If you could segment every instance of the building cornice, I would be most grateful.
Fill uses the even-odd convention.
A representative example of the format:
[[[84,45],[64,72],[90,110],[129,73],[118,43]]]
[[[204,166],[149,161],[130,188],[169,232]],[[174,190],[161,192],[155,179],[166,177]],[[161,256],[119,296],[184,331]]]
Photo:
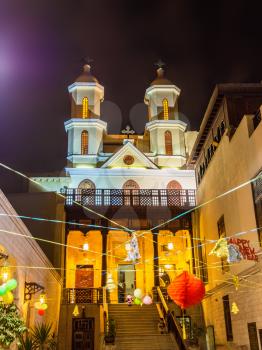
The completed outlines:
[[[174,128],[178,129],[184,132],[186,130],[187,124],[180,120],[154,120],[147,123],[146,124],[146,130],[152,131],[157,128],[157,129],[161,129]]]
[[[67,131],[74,127],[80,127],[78,128],[87,127],[94,127],[105,130],[106,132],[107,127],[107,123],[99,119],[93,119],[85,118],[87,119],[79,118],[71,118],[64,123],[65,129]]]

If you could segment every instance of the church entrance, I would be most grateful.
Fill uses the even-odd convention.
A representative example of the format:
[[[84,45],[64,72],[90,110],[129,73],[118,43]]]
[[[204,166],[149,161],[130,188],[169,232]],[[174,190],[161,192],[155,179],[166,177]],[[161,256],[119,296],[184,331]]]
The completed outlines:
[[[126,296],[130,294],[133,295],[133,294],[135,287],[135,272],[134,265],[129,264],[125,265],[119,264],[118,267],[118,302],[120,303],[124,303],[126,299]]]
[[[77,318],[73,319],[73,325],[72,329],[73,333],[72,340],[72,349],[75,350],[94,350],[94,318]]]

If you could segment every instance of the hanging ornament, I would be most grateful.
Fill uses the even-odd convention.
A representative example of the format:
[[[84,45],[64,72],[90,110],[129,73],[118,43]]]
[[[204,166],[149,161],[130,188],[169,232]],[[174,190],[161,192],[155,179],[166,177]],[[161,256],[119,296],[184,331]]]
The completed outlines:
[[[141,299],[142,298],[142,294],[143,294],[141,289],[137,288],[138,289],[135,289],[134,293],[134,297],[137,298]]]
[[[233,244],[229,244],[228,247],[228,252],[229,254],[227,258],[228,263],[232,263],[239,262],[243,259],[243,257],[238,248],[237,245]]]
[[[109,292],[112,292],[116,287],[116,286],[112,277],[112,275],[113,274],[109,273],[108,274],[107,280],[106,287]]]
[[[231,311],[233,314],[237,314],[239,311],[239,309],[235,301],[234,303],[233,301]]]
[[[140,259],[141,255],[140,257],[138,242],[137,237],[135,232],[133,232],[131,236],[130,245],[130,250],[129,247],[128,245],[127,256],[125,260],[126,261],[131,261],[136,262],[136,260]],[[127,244],[126,245],[127,247]]]
[[[7,281],[6,284],[6,289],[9,291],[14,290],[17,286],[17,280],[15,279],[11,279]]]
[[[233,283],[235,287],[236,290],[238,290],[239,286],[239,277],[235,275],[233,277]]]
[[[143,300],[143,304],[148,305],[152,304],[152,298],[150,296],[146,295],[147,296],[144,296]]]
[[[38,310],[38,315],[40,316],[44,316],[45,312],[45,310],[41,309]]]
[[[39,300],[39,301],[34,304],[35,308],[38,310],[38,314],[41,316],[43,316],[45,312],[45,311],[48,307],[48,305],[46,303],[46,296],[44,293],[40,295]]]
[[[80,312],[79,314],[79,310],[78,305],[75,305],[74,309],[72,315],[73,313],[74,318],[75,317],[79,316]]]
[[[133,298],[132,295],[127,295],[126,300],[127,305],[130,306],[131,306],[133,302]]]
[[[172,300],[183,309],[185,309],[196,304],[200,303],[203,298],[205,294],[205,288],[203,283],[200,279],[193,275],[188,273],[189,272],[185,271],[174,279],[175,280],[168,286],[167,291]]]
[[[14,300],[14,297],[11,291],[8,291],[2,298],[4,304],[12,304],[13,300]]]
[[[135,298],[134,303],[136,305],[141,305],[142,307],[142,302],[140,298]]]
[[[6,282],[8,280],[9,274],[9,269],[7,265],[6,265],[2,267],[1,270],[1,278],[3,282]]]
[[[220,258],[228,258],[229,254],[228,246],[227,241],[227,239],[223,237],[221,237],[216,243],[214,248],[210,251],[209,255],[214,255]]]

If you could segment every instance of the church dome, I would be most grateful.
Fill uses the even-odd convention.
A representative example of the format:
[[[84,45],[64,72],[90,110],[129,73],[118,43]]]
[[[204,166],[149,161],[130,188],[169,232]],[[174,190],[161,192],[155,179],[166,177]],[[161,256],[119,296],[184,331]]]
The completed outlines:
[[[164,77],[164,72],[163,67],[162,69],[161,67],[157,69],[157,76],[155,80],[150,84],[150,86],[159,85],[174,85],[171,81]]]
[[[75,82],[88,83],[98,83],[98,82],[97,78],[92,75],[90,71],[91,70],[91,66],[89,64],[85,64],[83,67],[83,71],[81,75],[75,80]]]

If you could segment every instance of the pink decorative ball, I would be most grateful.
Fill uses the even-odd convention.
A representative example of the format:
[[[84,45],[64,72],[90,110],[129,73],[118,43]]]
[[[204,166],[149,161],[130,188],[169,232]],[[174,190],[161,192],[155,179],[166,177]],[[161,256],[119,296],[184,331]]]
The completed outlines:
[[[143,303],[146,305],[148,305],[152,304],[152,298],[149,296],[145,296],[143,299]]]

